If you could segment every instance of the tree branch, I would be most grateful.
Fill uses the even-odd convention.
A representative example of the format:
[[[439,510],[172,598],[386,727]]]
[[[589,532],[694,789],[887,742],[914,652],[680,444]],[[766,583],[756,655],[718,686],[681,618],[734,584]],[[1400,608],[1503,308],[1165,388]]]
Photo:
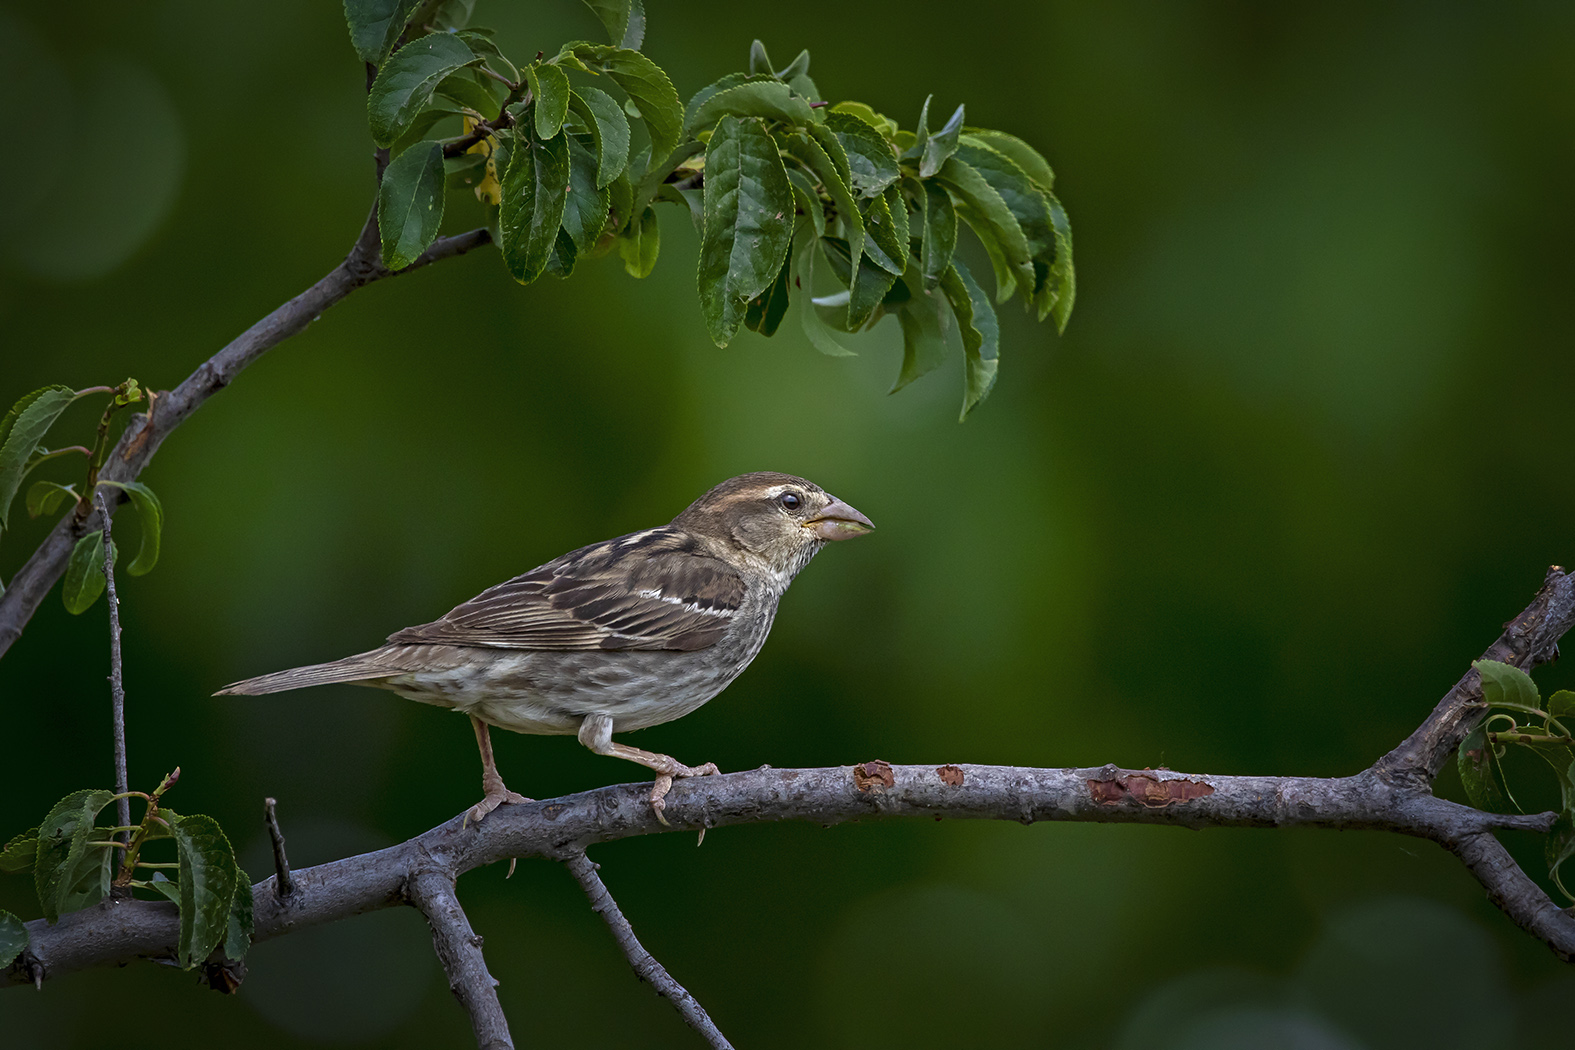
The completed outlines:
[[[121,629],[118,598],[114,577],[115,557],[110,517],[103,491],[96,491],[92,497],[103,524],[102,540],[104,549],[103,573],[105,577],[110,628],[111,671],[109,676],[112,704],[112,725],[115,771],[115,790],[118,795],[117,815],[121,828],[131,824],[125,733]],[[121,832],[121,842],[130,843],[130,832]]]
[[[230,384],[238,374],[271,348],[303,330],[323,312],[360,287],[466,253],[491,242],[489,231],[481,229],[439,239],[411,265],[395,273],[382,265],[375,205],[346,258],[315,284],[262,318],[196,369],[177,388],[158,397],[147,413],[134,416],[106,461],[99,479],[118,482],[134,480],[147,466],[164,440],[209,398]],[[63,572],[76,541],[101,526],[103,514],[99,510],[83,519],[69,513],[60,520],[11,580],[0,598],[0,657],[16,641],[40,603]],[[386,151],[379,151],[378,173],[386,160]]]
[[[699,1032],[715,1050],[733,1050],[732,1046],[696,999],[641,945],[631,926],[598,874],[599,865],[590,861],[582,851],[573,851],[562,861],[580,883],[591,904],[592,910],[602,916],[639,979],[651,984],[658,993],[669,1000],[686,1023]]]
[[[496,992],[497,982],[487,970],[481,949],[483,939],[475,934],[456,896],[454,876],[442,871],[427,869],[412,874],[406,885],[407,898],[427,919],[432,932],[434,948],[449,980],[451,992],[469,1014],[480,1050],[513,1050],[514,1045]]]

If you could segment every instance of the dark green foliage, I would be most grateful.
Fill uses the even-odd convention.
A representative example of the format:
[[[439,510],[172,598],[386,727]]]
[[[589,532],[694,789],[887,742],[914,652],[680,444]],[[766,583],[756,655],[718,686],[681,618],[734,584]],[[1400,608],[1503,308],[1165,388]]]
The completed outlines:
[[[904,333],[904,358],[894,390],[933,369],[952,347],[960,347],[964,364],[964,416],[987,395],[996,378],[998,337],[993,308],[956,258],[959,220],[975,233],[995,275],[997,302],[1020,293],[1025,307],[1065,328],[1075,292],[1069,223],[1053,192],[1053,173],[1039,151],[1006,132],[966,126],[962,105],[932,134],[927,98],[913,132],[857,101],[826,106],[810,77],[808,51],[776,70],[763,43],[752,42],[747,70],[728,74],[681,102],[667,74],[638,49],[644,37],[645,13],[638,0],[586,0],[611,42],[569,42],[549,58],[513,63],[484,28],[432,33],[398,45],[422,26],[465,27],[470,11],[421,10],[393,0],[350,0],[345,7],[353,45],[366,60],[381,63],[367,103],[373,139],[397,152],[386,176],[379,216],[388,266],[405,267],[433,242],[441,219],[442,141],[432,130],[464,115],[466,131],[487,120],[501,197],[484,195],[481,160],[448,161],[449,188],[470,187],[486,200],[499,200],[495,226],[505,266],[520,283],[571,274],[580,261],[615,249],[631,276],[650,274],[660,243],[653,207],[659,200],[686,205],[702,235],[697,292],[712,340],[725,347],[743,326],[767,336],[775,333],[796,294],[807,338],[826,354],[849,353],[830,331],[859,332],[894,312]],[[834,240],[845,256],[830,265],[846,291],[816,295],[816,260]]]

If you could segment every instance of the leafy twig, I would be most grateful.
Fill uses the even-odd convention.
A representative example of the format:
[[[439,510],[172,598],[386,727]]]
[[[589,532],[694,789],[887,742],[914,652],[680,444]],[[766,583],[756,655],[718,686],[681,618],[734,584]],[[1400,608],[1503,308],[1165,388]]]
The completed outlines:
[[[103,568],[106,583],[110,626],[111,671],[109,678],[111,688],[113,739],[117,800],[117,815],[121,826],[130,826],[130,806],[125,735],[124,693],[120,618],[114,572],[115,553],[112,538],[111,520],[103,492],[96,492],[93,497],[103,524],[104,563]],[[130,832],[121,832],[121,842],[130,845]]]

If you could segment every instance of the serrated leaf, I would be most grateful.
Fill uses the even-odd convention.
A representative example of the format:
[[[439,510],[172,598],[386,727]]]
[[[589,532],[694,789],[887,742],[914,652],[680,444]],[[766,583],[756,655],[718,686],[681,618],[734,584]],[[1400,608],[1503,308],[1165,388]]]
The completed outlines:
[[[830,114],[842,113],[854,116],[870,126],[878,133],[889,140],[897,133],[898,129],[896,122],[881,114],[865,103],[844,101],[830,107]]]
[[[79,539],[73,549],[69,559],[63,583],[62,596],[66,609],[75,616],[89,609],[105,589],[103,535],[102,530],[96,530]]]
[[[606,223],[610,205],[610,196],[607,190],[598,188],[596,184],[597,161],[588,150],[575,139],[570,138],[568,142],[570,160],[569,191],[565,204],[562,223],[578,254],[588,253],[596,244]]]
[[[845,112],[835,112],[825,118],[826,125],[836,136],[845,151],[850,167],[850,187],[859,197],[869,198],[880,194],[900,178],[896,150],[878,131],[859,117]]]
[[[955,156],[978,172],[1002,199],[1022,230],[1033,266],[1034,280],[1025,290],[1025,294],[1031,295],[1039,290],[1048,274],[1056,253],[1056,239],[1052,224],[1049,199],[1009,157],[973,140],[965,140],[955,149]]]
[[[779,142],[788,153],[803,165],[819,182],[836,208],[853,258],[862,257],[865,233],[857,203],[844,179],[834,158],[822,147],[821,143],[801,130],[779,135]],[[846,170],[846,154],[842,153],[842,170]],[[840,143],[835,148],[840,152]]]
[[[1547,699],[1547,711],[1552,718],[1558,720],[1575,717],[1575,692],[1568,690],[1558,690]]]
[[[694,112],[693,118],[686,121],[690,134],[704,130],[725,116],[748,117],[777,120],[796,125],[817,124],[822,118],[818,111],[810,107],[807,100],[793,92],[787,84],[771,79],[761,78],[741,83],[716,92],[701,102]]]
[[[938,286],[943,274],[952,262],[957,236],[957,217],[955,207],[945,187],[935,180],[923,180],[923,238],[920,257],[920,267],[924,290],[931,290]]]
[[[637,49],[642,45],[646,24],[642,0],[583,0],[603,24],[608,34],[611,43],[629,49]]]
[[[774,69],[763,43],[760,39],[754,39],[751,44],[748,62],[750,74],[766,74],[775,76]]]
[[[900,275],[906,269],[907,243],[905,238],[901,238],[885,196],[877,196],[868,202],[863,217],[866,232],[865,253],[879,266],[893,275]]]
[[[554,248],[566,205],[569,174],[569,154],[566,136],[559,135],[547,140],[521,139],[513,146],[503,183],[499,220],[502,242],[500,247],[507,269],[522,284],[532,282],[541,275]]]
[[[63,501],[69,498],[74,503],[77,499],[77,494],[71,486],[63,485],[50,481],[40,480],[30,486],[26,502],[27,512],[30,518],[53,514]]]
[[[928,114],[929,106],[933,98],[933,94],[927,96],[922,106],[913,134],[913,142],[902,154],[904,160],[913,160],[921,157],[929,136],[928,123]]]
[[[955,260],[943,276],[940,287],[951,306],[956,319],[964,350],[965,372],[965,393],[959,421],[964,421],[972,410],[988,395],[996,380],[998,369],[999,325],[989,298],[960,260]]]
[[[723,116],[706,149],[703,226],[698,273],[699,296],[711,339],[722,348],[736,335],[750,301],[772,285],[791,246],[794,218],[792,190],[774,139],[757,119]]]
[[[401,270],[412,264],[435,240],[441,225],[444,203],[445,170],[442,146],[436,142],[427,142],[413,146],[397,156],[388,164],[379,188],[378,203],[378,219],[384,265],[391,271]]]
[[[490,121],[497,118],[501,109],[501,100],[492,89],[493,80],[480,80],[471,68],[462,68],[443,78],[434,89],[434,97],[414,119],[393,148],[396,153],[401,152],[400,143],[415,144],[411,137],[424,126],[429,129],[436,120],[463,110],[469,110]],[[447,106],[442,100],[453,102],[458,106]]]
[[[526,74],[534,100],[532,115],[536,139],[547,140],[558,134],[567,116],[570,99],[570,85],[566,73],[555,65],[538,62],[528,67]]]
[[[141,482],[102,482],[101,484],[121,489],[127,493],[138,514],[142,530],[141,544],[136,557],[125,567],[128,574],[138,576],[148,573],[156,564],[159,556],[164,515],[161,502],[151,488]]]
[[[238,880],[228,916],[226,936],[224,943],[224,953],[229,959],[238,960],[244,957],[251,944],[255,929],[253,888],[245,871],[237,868]]]
[[[789,292],[792,260],[790,255],[784,257],[776,279],[768,289],[750,301],[743,321],[746,327],[767,337],[773,336],[787,312],[790,296]]]
[[[1470,802],[1475,808],[1490,812],[1505,812],[1505,803],[1493,773],[1491,749],[1487,741],[1484,729],[1479,726],[1462,743],[1457,753],[1457,768],[1463,787]]]
[[[178,907],[180,903],[180,887],[178,881],[170,879],[161,871],[155,871],[149,881],[149,888],[159,893]]]
[[[655,210],[647,205],[636,223],[632,223],[620,236],[618,247],[626,272],[637,279],[643,279],[652,272],[658,256],[660,241],[660,232]]]
[[[184,967],[190,968],[203,962],[224,939],[228,931],[230,911],[241,877],[231,846],[216,821],[204,815],[174,817],[171,825],[179,856],[180,918],[179,960]]]
[[[456,34],[482,60],[484,65],[500,76],[507,78],[511,83],[520,80],[520,71],[502,52],[493,39],[493,31],[489,29],[461,29]]]
[[[472,15],[476,0],[439,0],[432,9],[430,24],[444,30],[461,30],[467,26]]]
[[[923,147],[922,158],[919,167],[919,173],[922,178],[928,178],[936,174],[948,158],[956,152],[964,120],[964,106],[960,105],[941,130],[927,137]]]
[[[643,54],[631,49],[581,43],[572,46],[572,53],[589,71],[609,75],[635,103],[650,135],[653,158],[665,158],[678,146],[683,123],[683,110],[676,92],[664,71]]]
[[[786,166],[788,178],[793,187],[796,207],[802,216],[814,226],[816,237],[825,233],[825,222],[824,209],[815,189],[815,183],[803,169],[796,165]]]
[[[909,207],[902,190],[898,184],[894,183],[886,187],[882,194],[892,221],[895,238],[904,262],[904,270],[909,264],[909,258],[912,253]]]
[[[0,873],[19,874],[32,871],[37,853],[37,829],[31,829],[15,836],[0,849]]]
[[[1540,707],[1540,696],[1532,679],[1523,671],[1511,665],[1493,660],[1476,660],[1472,665],[1480,674],[1484,698],[1490,706],[1501,706],[1536,709]]]
[[[1020,138],[998,130],[978,128],[964,128],[965,136],[976,138],[986,145],[1004,154],[1014,161],[1042,191],[1048,194],[1053,192],[1054,174],[1047,160],[1031,146]]]
[[[438,85],[453,72],[481,60],[460,40],[451,34],[433,33],[406,44],[383,65],[368,94],[369,130],[378,146],[391,146],[429,103]]]
[[[34,865],[35,887],[46,920],[53,924],[63,912],[73,910],[98,899],[108,890],[107,871],[112,850],[87,845],[92,841],[97,814],[113,799],[113,791],[86,789],[72,792],[54,806],[39,827]],[[103,890],[93,897],[92,891],[100,884]]]
[[[29,945],[29,937],[25,924],[15,915],[8,911],[0,910],[0,971],[5,970]]]
[[[814,258],[820,251],[821,240],[809,219],[801,218],[797,223],[792,281],[800,301],[800,315],[803,331],[814,347],[826,356],[841,357],[856,356],[854,352],[841,345],[828,328],[814,306]]]
[[[685,116],[683,126],[685,137],[692,137],[696,117],[701,106],[712,97],[720,92],[742,84],[753,82],[770,82],[775,79],[769,74],[754,74],[739,72],[727,74],[702,88],[693,95],[685,106]]]
[[[776,71],[776,76],[782,80],[790,82],[796,78],[806,76],[810,65],[810,52],[804,48],[787,66],[780,70]]]
[[[1035,284],[1035,276],[1027,239],[1011,209],[998,191],[974,168],[957,155],[953,155],[944,164],[936,176],[952,193],[959,214],[974,230],[992,257],[1001,259],[1005,267],[997,269],[998,301],[1009,296],[1015,284],[1020,283],[1030,295]]]
[[[30,460],[48,430],[75,398],[75,391],[63,385],[51,385],[31,392],[17,401],[0,421],[0,528],[7,528],[10,506],[27,472]]]
[[[1040,296],[1053,294],[1053,300],[1047,304],[1036,298],[1040,305],[1039,319],[1044,320],[1046,304],[1053,316],[1059,333],[1064,333],[1076,297],[1076,284],[1071,231],[1068,218],[1060,203],[1053,195],[1048,195],[1057,245],[1055,261],[1050,268],[1050,278]]]
[[[344,12],[353,48],[362,61],[380,66],[421,0],[344,0]]]
[[[592,151],[597,159],[596,187],[607,188],[627,168],[630,140],[630,126],[621,106],[608,94],[596,88],[587,86],[571,91],[569,108],[586,128],[592,139]]]
[[[904,355],[899,375],[889,393],[895,393],[922,376],[938,368],[946,352],[946,324],[939,292],[925,293],[921,292],[896,310],[904,341]]]

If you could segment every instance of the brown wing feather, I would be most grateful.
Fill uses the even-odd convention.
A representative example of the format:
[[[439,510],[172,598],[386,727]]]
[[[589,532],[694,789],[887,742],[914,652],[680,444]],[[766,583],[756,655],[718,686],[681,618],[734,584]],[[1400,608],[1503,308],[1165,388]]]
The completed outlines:
[[[433,622],[399,631],[388,638],[391,643],[464,645],[516,649],[583,650],[698,650],[720,640],[744,599],[745,581],[725,562],[709,553],[696,537],[668,526],[636,533],[574,551],[486,591]]]

